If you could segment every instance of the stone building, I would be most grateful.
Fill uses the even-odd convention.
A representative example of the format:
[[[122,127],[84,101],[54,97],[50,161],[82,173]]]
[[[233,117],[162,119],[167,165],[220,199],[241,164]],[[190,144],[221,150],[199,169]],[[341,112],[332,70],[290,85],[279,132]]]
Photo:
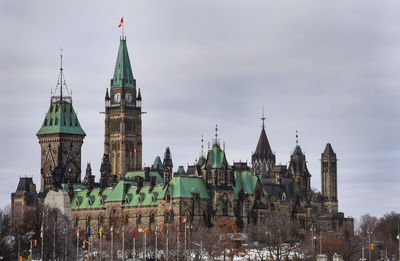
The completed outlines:
[[[272,151],[263,125],[259,141],[255,152],[252,156],[252,168],[242,162],[229,163],[225,149],[221,148],[216,129],[215,139],[206,153],[202,151],[199,160],[186,168],[179,166],[177,172],[173,171],[172,151],[167,146],[163,158],[156,156],[153,164],[146,168],[142,168],[142,97],[133,74],[125,38],[121,38],[113,76],[105,95],[105,124],[104,149],[98,183],[88,163],[83,181],[81,181],[81,148],[85,134],[78,121],[63,75],[63,69],[61,65],[58,87],[52,96],[49,110],[37,135],[41,146],[41,186],[39,195],[34,188],[26,192],[26,186],[19,185],[16,193],[12,195],[13,211],[17,220],[18,205],[21,200],[29,202],[38,197],[40,203],[49,190],[61,188],[68,192],[71,204],[73,228],[81,228],[81,232],[91,227],[91,233],[97,235],[100,227],[106,232],[113,228],[124,226],[130,229],[142,227],[164,229],[168,226],[175,226],[185,219],[191,231],[204,227],[211,227],[223,218],[233,219],[239,227],[244,228],[251,224],[265,224],[271,211],[279,211],[289,218],[296,219],[305,230],[311,225],[323,223],[327,227],[339,231],[344,227],[344,223],[353,221],[344,219],[343,213],[338,212],[337,196],[336,157],[330,144],[322,155],[323,194],[311,191],[310,183],[311,175],[307,169],[305,156],[298,143],[291,157],[289,166],[275,164],[275,155]],[[68,95],[63,95],[64,88]]]

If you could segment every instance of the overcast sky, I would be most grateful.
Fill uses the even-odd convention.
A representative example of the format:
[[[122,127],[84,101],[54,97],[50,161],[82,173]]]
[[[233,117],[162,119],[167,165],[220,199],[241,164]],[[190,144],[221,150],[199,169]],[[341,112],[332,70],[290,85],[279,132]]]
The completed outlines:
[[[312,177],[311,186],[320,189],[320,157],[327,142],[331,143],[338,157],[338,178],[339,210],[349,216],[358,217],[366,212],[378,216],[392,210],[400,212],[400,172],[397,164],[400,160],[400,29],[400,2],[396,1],[232,1],[112,1],[112,5],[104,5],[96,1],[0,1],[0,84],[1,88],[0,173],[0,208],[10,203],[10,195],[17,187],[19,176],[33,176],[38,190],[40,189],[40,147],[36,136],[49,105],[50,91],[55,88],[59,71],[59,48],[64,48],[64,72],[81,125],[87,134],[82,149],[82,170],[90,161],[97,181],[103,149],[104,121],[104,95],[112,76],[119,44],[119,19],[124,16],[128,48],[135,78],[143,96],[143,110],[147,112],[143,117],[143,161],[148,167],[157,155],[162,156],[166,146],[170,146],[175,166],[192,164],[199,155],[202,133],[207,143],[213,136],[216,123],[219,127],[220,140],[225,142],[228,161],[250,161],[261,131],[261,111],[264,104],[266,116],[267,134],[278,163],[286,164],[295,145],[295,131],[299,130],[299,143],[305,152]]]

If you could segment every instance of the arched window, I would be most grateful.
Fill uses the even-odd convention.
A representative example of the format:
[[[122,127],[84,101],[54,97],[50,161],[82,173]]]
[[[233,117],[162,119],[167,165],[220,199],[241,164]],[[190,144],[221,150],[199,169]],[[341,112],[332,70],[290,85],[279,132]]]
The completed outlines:
[[[137,224],[141,224],[141,215],[140,212],[137,216]]]
[[[104,222],[104,217],[101,215],[99,218],[99,225],[102,226]]]
[[[77,215],[75,218],[75,228],[77,228],[79,224],[79,219]]]
[[[170,215],[170,223],[173,223],[174,221],[174,214],[173,210],[171,210]]]
[[[165,221],[163,222],[168,223],[169,223],[170,216],[169,212],[166,212],[165,215]]]
[[[129,216],[127,213],[125,216],[125,224],[128,225],[129,223]]]
[[[171,197],[169,193],[168,193],[166,197],[166,201],[169,203],[171,199]]]
[[[155,221],[155,215],[153,211],[150,215],[150,222],[148,223],[153,224]]]

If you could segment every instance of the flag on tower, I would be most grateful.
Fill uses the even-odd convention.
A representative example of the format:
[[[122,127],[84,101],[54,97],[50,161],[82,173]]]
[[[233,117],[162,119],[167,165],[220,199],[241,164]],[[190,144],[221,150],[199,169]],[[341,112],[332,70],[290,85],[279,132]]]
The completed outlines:
[[[123,23],[123,17],[122,16],[119,26],[118,24],[119,29],[122,25]]]

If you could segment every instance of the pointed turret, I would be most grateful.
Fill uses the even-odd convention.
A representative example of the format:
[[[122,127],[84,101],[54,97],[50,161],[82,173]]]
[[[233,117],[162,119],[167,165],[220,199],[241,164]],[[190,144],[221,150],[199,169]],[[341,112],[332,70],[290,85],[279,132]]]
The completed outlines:
[[[253,174],[259,176],[268,176],[268,174],[272,169],[275,165],[275,155],[272,151],[266,134],[264,122],[265,118],[264,115],[264,111],[261,119],[263,122],[262,126],[262,130],[258,141],[256,149],[252,156]]]
[[[164,184],[168,184],[172,177],[172,170],[173,166],[171,154],[170,149],[168,146],[164,154],[163,167],[163,176]]]
[[[116,62],[112,82],[112,88],[119,87],[135,88],[136,86],[135,80],[133,75],[130,61],[126,42],[126,38],[121,38]]]

